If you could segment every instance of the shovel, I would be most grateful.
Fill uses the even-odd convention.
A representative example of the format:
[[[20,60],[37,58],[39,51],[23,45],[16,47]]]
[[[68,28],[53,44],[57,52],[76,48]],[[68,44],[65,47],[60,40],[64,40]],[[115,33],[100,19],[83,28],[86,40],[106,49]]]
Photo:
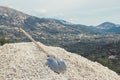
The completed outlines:
[[[58,58],[53,55],[51,55],[39,44],[24,30],[21,28],[16,28],[18,29],[28,37],[35,45],[47,55],[47,62],[49,66],[54,72],[59,73],[66,71],[66,66],[65,62],[61,59]]]

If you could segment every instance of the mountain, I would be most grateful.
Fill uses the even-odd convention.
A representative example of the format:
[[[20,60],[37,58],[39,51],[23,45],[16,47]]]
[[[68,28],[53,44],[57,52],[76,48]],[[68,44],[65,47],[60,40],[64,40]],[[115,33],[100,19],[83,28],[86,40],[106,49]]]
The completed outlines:
[[[118,80],[120,79],[119,75],[107,68],[96,62],[93,62],[79,55],[68,52],[63,49],[58,47],[46,46],[40,43],[39,43],[45,51],[51,54],[52,53],[56,54],[57,57],[59,57],[66,63],[67,67],[66,71],[59,74],[52,71],[48,65],[47,60],[48,59],[45,53],[38,49],[34,44],[29,42],[29,43],[22,42],[22,43],[5,44],[5,45],[0,47],[0,80]]]
[[[105,22],[97,26],[100,28],[103,29],[109,29],[115,27],[117,27],[117,25],[113,23],[109,22]]]
[[[24,20],[28,18],[30,16],[19,11],[6,7],[0,6],[0,24],[3,25],[1,24],[6,25],[15,25],[24,24]]]
[[[97,26],[98,29],[101,29],[102,32],[115,33],[120,33],[120,25],[109,22],[105,22]]]
[[[40,18],[33,16],[28,15],[16,10],[9,8],[0,6],[0,33],[1,33],[0,35],[6,35],[6,38],[10,40],[13,39],[11,40],[18,41],[22,41],[20,40],[28,41],[28,39],[22,35],[23,34],[17,32],[13,30],[9,30],[9,28],[20,27],[21,27],[27,31],[37,40],[47,44],[53,44],[51,45],[55,44],[57,45],[59,44],[63,44],[69,41],[69,43],[70,43],[75,40],[79,39],[79,34],[97,34],[100,32],[96,32],[99,30],[94,30],[93,27],[84,25],[77,24],[73,24],[63,20],[52,19],[48,18]]]

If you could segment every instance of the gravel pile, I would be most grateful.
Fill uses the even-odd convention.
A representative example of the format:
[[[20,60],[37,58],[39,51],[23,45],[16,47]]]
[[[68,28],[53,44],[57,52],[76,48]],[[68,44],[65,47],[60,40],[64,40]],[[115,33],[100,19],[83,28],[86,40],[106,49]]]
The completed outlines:
[[[63,73],[58,74],[51,70],[47,64],[47,60],[46,54],[41,51],[37,48],[35,46],[32,42],[26,42],[28,43],[23,43],[5,44],[5,45],[0,47],[0,80],[120,80],[120,78],[116,73],[96,62],[93,62],[76,54],[75,54],[68,52],[61,48],[57,47],[46,46],[42,44],[42,45],[49,53],[57,55],[57,57],[59,57],[64,60],[67,66],[67,70]],[[41,44],[40,42],[39,44]]]

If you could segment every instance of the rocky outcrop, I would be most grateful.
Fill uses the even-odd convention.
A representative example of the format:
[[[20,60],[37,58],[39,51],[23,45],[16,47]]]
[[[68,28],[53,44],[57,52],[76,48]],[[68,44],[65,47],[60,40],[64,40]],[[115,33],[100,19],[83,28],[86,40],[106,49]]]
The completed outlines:
[[[96,62],[93,62],[76,54],[75,54],[68,52],[61,48],[57,47],[46,46],[40,43],[45,50],[49,53],[57,55],[57,57],[59,57],[64,60],[67,66],[67,70],[63,73],[58,74],[51,70],[47,64],[47,58],[46,54],[41,51],[32,43],[16,43],[12,44],[5,44],[5,45],[0,47],[0,79],[3,80],[120,80],[120,78],[116,73]]]

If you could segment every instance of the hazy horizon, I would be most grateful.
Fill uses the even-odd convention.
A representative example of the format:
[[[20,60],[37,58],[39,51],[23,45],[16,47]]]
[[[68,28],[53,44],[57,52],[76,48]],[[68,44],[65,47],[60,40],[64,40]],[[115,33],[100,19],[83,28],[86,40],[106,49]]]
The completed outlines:
[[[69,22],[74,23],[88,25],[97,25],[103,22],[105,22],[107,21],[119,24],[120,22],[120,5],[119,6],[120,1],[118,0],[105,0],[107,1],[99,0],[70,0],[72,1],[66,0],[50,0],[52,1],[44,0],[45,1],[41,0],[24,0],[26,1],[20,0],[1,0],[0,3],[1,6],[4,6],[16,9],[23,12],[31,15],[36,16],[40,18],[44,17],[47,18],[52,18],[65,20]]]

